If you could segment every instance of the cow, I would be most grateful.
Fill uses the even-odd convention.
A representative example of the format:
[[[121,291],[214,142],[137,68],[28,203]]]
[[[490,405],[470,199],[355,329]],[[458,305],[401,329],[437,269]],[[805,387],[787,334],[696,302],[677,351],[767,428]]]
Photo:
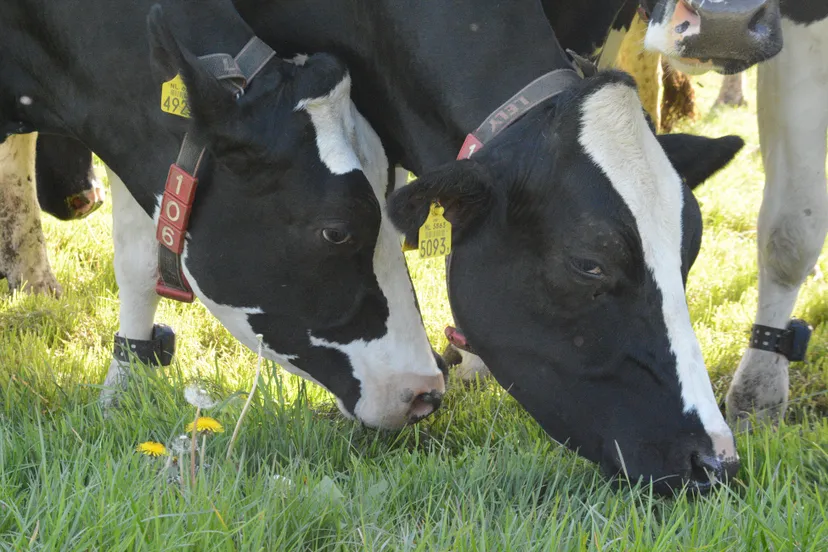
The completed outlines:
[[[372,427],[397,428],[425,417],[438,408],[445,387],[439,359],[428,343],[396,233],[384,209],[388,167],[380,142],[350,101],[351,78],[345,65],[334,56],[317,52],[302,63],[282,60],[243,22],[229,1],[162,2],[83,3],[82,10],[95,10],[95,20],[78,22],[79,2],[42,1],[5,1],[0,8],[0,125],[74,137],[106,163],[112,194],[116,277],[120,290],[120,325],[102,399],[108,403],[136,360],[168,365],[174,349],[174,334],[165,326],[153,324],[160,293],[187,300],[197,296],[237,339],[255,350],[260,342],[264,356],[331,391],[344,414]]]
[[[354,101],[378,133],[391,161],[417,173],[421,178],[389,196],[389,215],[411,240],[433,202],[440,202],[453,226],[455,249],[451,256],[449,290],[453,310],[500,383],[512,393],[549,434],[600,465],[607,474],[654,480],[657,493],[688,485],[702,493],[734,473],[739,464],[732,435],[716,405],[684,299],[683,279],[697,252],[701,229],[699,210],[687,186],[698,184],[727,163],[743,145],[738,137],[711,139],[681,135],[657,138],[646,122],[632,79],[618,72],[606,72],[581,80],[534,0],[469,4],[425,3],[412,10],[405,2],[374,0],[340,6],[324,2],[236,3],[257,34],[282,54],[330,51],[344,59],[354,76]],[[483,142],[467,133],[485,120],[495,136]],[[542,94],[525,114],[520,107],[532,103],[516,91],[534,82],[525,93]],[[453,161],[462,145],[464,160]]]

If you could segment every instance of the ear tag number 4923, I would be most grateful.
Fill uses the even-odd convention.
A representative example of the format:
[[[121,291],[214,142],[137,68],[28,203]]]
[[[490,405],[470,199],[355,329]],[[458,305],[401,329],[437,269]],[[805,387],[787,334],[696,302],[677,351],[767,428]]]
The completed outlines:
[[[450,222],[444,218],[444,208],[440,205],[436,203],[432,203],[430,209],[429,214],[425,222],[419,230],[418,238],[420,258],[429,258],[445,256],[451,253],[451,234],[452,228]]]
[[[162,84],[161,99],[161,110],[165,112],[186,118],[190,118],[190,111],[187,96],[187,89],[180,75],[176,75],[173,79],[167,81]]]

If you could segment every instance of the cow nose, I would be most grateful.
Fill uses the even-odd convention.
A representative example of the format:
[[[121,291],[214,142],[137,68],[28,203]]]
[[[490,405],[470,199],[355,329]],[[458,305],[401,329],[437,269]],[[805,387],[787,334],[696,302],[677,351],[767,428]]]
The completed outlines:
[[[71,196],[66,199],[71,220],[72,219],[80,219],[89,215],[103,205],[105,198],[105,191],[103,187],[96,185],[90,189]]]
[[[429,391],[418,394],[412,401],[408,415],[409,422],[412,423],[418,422],[431,414],[438,409],[441,404],[443,393],[434,389]]]
[[[740,464],[738,458],[728,459],[707,454],[693,453],[690,460],[691,468],[691,474],[689,483],[698,491],[702,493],[706,493],[717,483],[722,483],[726,482],[737,474]]]
[[[691,10],[695,11],[700,21],[699,32],[693,49],[699,48],[690,57],[739,60],[754,62],[761,61],[774,55],[781,50],[781,20],[778,0],[733,0],[726,2],[713,2],[702,0],[682,0]]]

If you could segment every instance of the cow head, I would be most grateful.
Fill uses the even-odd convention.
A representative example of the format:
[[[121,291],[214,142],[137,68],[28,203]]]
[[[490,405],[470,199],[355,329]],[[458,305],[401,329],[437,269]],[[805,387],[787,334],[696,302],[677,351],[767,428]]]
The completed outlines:
[[[91,151],[81,143],[71,138],[57,135],[39,134],[37,138],[36,153],[36,177],[38,201],[42,210],[62,220],[71,220],[84,218],[103,205],[105,194],[104,188],[95,175]]]
[[[686,136],[656,137],[647,123],[631,79],[620,72],[600,73],[551,103],[530,112],[468,160],[455,162],[427,174],[392,195],[388,202],[392,219],[413,243],[432,202],[440,202],[454,228],[452,256],[448,268],[448,290],[453,313],[466,338],[500,382],[556,440],[563,441],[613,474],[623,470],[632,478],[654,479],[662,491],[691,480],[703,490],[712,477],[722,477],[738,466],[733,437],[717,407],[684,297],[683,280],[698,251],[701,229],[700,210],[688,187],[699,183],[728,162],[743,144],[737,136],[716,140]]]
[[[172,34],[159,9],[154,9],[148,19],[154,66],[164,80],[180,72],[187,87],[192,116],[188,132],[206,141],[211,157],[194,202],[186,247],[183,253],[184,272],[199,298],[236,338],[255,351],[261,333],[265,356],[333,392],[343,413],[373,427],[396,428],[430,414],[440,404],[445,382],[424,330],[396,231],[387,219],[384,205],[389,168],[378,138],[350,102],[350,78],[344,66],[331,55],[313,55],[302,65],[271,59],[238,99],[228,92]]]
[[[690,73],[699,73],[711,70],[727,74],[740,72],[757,63],[775,56],[782,48],[780,0],[642,0],[641,5],[650,12],[651,17],[645,40],[645,48],[664,54],[677,69]]]

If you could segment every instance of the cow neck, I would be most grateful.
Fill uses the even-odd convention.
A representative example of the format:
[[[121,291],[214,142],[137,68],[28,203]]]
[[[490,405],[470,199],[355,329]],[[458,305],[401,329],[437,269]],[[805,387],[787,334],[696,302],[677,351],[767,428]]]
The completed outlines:
[[[392,0],[354,0],[345,8],[326,0],[285,0],[279,3],[260,0],[237,0],[236,6],[257,34],[283,54],[322,51],[334,53],[346,62],[353,77],[353,100],[380,136],[389,159],[419,174],[455,158],[466,136],[476,128],[497,108],[522,88],[544,74],[570,65],[557,41],[538,0],[525,0],[466,2],[419,2],[414,13],[409,3]]]
[[[434,91],[435,102],[430,105],[410,100],[407,106],[411,113],[402,115],[402,123],[398,130],[391,129],[402,151],[400,160],[405,167],[417,174],[421,174],[456,157],[464,143],[464,139],[483,124],[522,89],[545,76],[571,66],[544,18],[540,24],[512,30],[507,40],[492,41],[481,36],[479,43],[470,45],[477,53],[464,59],[461,66],[445,65],[427,71],[422,75],[400,75],[400,79],[392,82],[392,86],[426,90],[432,79],[443,83],[441,87],[446,92]],[[433,65],[425,61],[422,66],[432,69]]]
[[[184,302],[193,302],[194,294],[183,272],[181,258],[193,202],[198,184],[198,172],[207,147],[206,142],[187,133],[182,142],[176,162],[171,165],[165,184],[157,226],[159,273],[155,291],[161,296]],[[273,50],[257,37],[252,37],[235,56],[224,53],[208,54],[199,58],[208,71],[227,88],[229,93],[240,96],[254,77],[276,55]]]

